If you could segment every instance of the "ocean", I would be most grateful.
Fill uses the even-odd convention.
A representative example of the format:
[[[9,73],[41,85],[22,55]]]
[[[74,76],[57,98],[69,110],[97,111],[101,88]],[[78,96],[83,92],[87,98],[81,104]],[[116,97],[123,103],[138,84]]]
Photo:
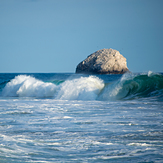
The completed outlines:
[[[69,73],[33,73],[29,74],[23,73],[16,74],[12,73],[0,73],[0,163],[29,163],[27,162],[38,163],[66,162],[85,163],[109,162],[118,163],[138,163],[163,163],[163,73],[155,73],[150,71],[146,73],[128,73],[121,75],[88,75]]]

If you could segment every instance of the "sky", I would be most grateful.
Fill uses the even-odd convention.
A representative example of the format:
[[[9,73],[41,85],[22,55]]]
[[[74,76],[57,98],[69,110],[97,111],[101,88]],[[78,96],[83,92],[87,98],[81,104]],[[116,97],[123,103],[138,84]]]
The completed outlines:
[[[77,65],[89,55],[100,49],[107,48],[117,49],[127,60],[127,65],[130,71],[135,72],[146,72],[150,71],[157,72],[163,72],[163,0],[0,0],[0,73],[74,73]]]

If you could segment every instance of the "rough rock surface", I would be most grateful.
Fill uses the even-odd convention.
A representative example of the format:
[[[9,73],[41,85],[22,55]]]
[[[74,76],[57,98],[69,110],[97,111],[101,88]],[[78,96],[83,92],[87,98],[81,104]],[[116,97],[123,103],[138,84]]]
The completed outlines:
[[[86,73],[91,74],[89,73],[98,74],[122,74],[128,71],[129,71],[126,64],[126,58],[122,56],[119,52],[119,51],[112,49],[104,49],[97,51],[90,55],[84,60],[77,65],[76,69],[76,73]]]

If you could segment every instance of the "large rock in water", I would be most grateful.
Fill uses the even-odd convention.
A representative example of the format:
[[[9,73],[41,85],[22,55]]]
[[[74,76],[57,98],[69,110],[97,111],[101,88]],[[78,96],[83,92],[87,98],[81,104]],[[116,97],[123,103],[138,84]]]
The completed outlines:
[[[97,74],[123,74],[129,70],[127,67],[126,62],[126,58],[122,56],[119,52],[119,51],[112,49],[104,49],[97,51],[90,55],[84,60],[77,65],[76,69],[76,73],[83,73],[92,74],[90,73]]]

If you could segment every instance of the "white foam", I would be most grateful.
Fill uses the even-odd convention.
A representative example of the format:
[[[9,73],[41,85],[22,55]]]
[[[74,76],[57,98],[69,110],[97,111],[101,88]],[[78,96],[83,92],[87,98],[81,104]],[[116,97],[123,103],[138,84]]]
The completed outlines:
[[[7,84],[3,90],[2,93],[3,96],[11,96],[28,97],[48,97],[53,96],[56,89],[56,85],[55,85],[51,83],[46,83],[34,78],[34,77],[24,75],[20,75],[18,76],[17,76],[8,83]]]
[[[130,143],[127,145],[132,146],[153,146],[151,144],[143,143]]]
[[[94,76],[90,76],[88,77],[82,77],[78,79],[68,80],[63,83],[60,85],[60,89],[56,98],[58,99],[75,100],[95,100],[102,89],[103,89],[104,85],[103,81],[100,79]]]
[[[37,97],[41,98],[46,97],[52,97],[57,99],[66,100],[95,100],[102,89],[104,88],[104,84],[102,80],[94,76],[84,77],[83,77],[76,79],[68,80],[63,83],[59,85],[56,85],[52,83],[47,83],[39,80],[33,77],[24,75],[20,75],[18,76],[17,76],[8,83],[6,85],[2,92],[3,97],[4,96],[15,97]]]

